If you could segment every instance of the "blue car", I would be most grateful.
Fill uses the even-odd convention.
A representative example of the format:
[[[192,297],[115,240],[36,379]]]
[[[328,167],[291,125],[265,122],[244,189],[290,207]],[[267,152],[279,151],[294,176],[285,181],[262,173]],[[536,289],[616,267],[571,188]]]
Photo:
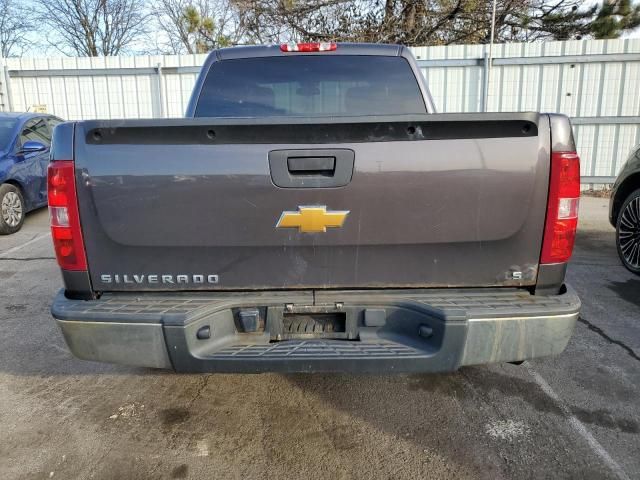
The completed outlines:
[[[47,204],[47,170],[53,126],[64,121],[51,115],[32,113],[0,113],[0,235],[10,234],[19,230],[23,224],[26,213]]]

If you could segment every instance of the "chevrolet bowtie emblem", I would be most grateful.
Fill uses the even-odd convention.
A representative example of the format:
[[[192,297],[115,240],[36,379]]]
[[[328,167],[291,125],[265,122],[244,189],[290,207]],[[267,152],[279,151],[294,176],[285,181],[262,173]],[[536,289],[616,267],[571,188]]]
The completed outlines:
[[[319,233],[326,232],[327,227],[341,227],[350,211],[327,211],[326,206],[299,206],[297,212],[289,211],[284,211],[276,224],[276,228],[298,228],[299,232],[308,233]]]

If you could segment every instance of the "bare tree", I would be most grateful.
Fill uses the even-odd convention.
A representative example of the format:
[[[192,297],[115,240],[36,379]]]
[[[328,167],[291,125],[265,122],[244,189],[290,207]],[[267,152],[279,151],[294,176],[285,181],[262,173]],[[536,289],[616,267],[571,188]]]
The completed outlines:
[[[40,4],[41,20],[51,28],[53,37],[49,39],[53,46],[64,53],[71,52],[80,56],[96,56],[119,55],[138,40],[144,32],[146,27],[145,21],[148,16],[145,6],[144,0],[46,0]]]
[[[365,18],[364,12],[369,11],[369,17],[377,16],[378,0],[232,0],[239,13],[239,17],[245,29],[245,39],[251,43],[274,43],[292,40],[326,40],[333,39],[345,41],[353,41],[360,38],[361,25]]]
[[[244,32],[239,12],[228,0],[158,0],[154,12],[160,29],[166,38],[165,48],[172,53],[202,53],[216,47],[231,45],[239,43],[243,37]]]
[[[29,32],[33,30],[33,25],[29,21],[29,17],[22,7],[14,0],[0,0],[0,55],[5,58],[11,56],[20,55],[27,43],[26,38]]]
[[[466,43],[488,43],[490,35],[492,0],[232,0],[241,13],[247,38],[260,43],[294,40],[318,41],[327,40],[399,43],[410,45],[444,45]],[[585,38],[615,38],[640,25],[640,5],[629,0],[586,0],[497,0],[496,41],[527,41],[551,39],[558,40]]]
[[[403,43],[409,45],[424,44],[475,43],[484,37],[488,23],[478,20],[486,17],[488,1],[468,0],[233,0],[242,13],[249,39],[260,42],[299,40],[333,40],[363,42]]]

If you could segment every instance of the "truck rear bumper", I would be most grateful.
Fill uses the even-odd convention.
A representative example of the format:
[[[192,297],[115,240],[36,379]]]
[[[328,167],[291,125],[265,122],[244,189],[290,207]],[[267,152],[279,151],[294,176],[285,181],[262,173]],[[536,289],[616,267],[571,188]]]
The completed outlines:
[[[158,368],[172,368],[179,372],[424,372],[453,371],[464,365],[517,361],[562,353],[569,340],[579,313],[580,301],[572,289],[566,288],[560,295],[535,296],[518,289],[473,289],[338,291],[223,292],[196,294],[105,294],[98,300],[70,300],[61,291],[53,302],[52,311],[72,352],[81,359]]]

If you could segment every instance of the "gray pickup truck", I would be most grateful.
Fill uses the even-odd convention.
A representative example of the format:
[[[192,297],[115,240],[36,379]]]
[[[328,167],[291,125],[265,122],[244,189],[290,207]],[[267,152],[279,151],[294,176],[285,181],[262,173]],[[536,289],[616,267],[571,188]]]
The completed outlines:
[[[559,353],[566,347],[577,319],[581,301],[563,281],[575,238],[579,190],[579,164],[569,120],[563,115],[530,113],[436,114],[426,83],[411,53],[402,46],[319,43],[221,49],[211,53],[198,76],[185,119],[84,121],[64,123],[55,128],[49,174],[49,199],[53,240],[64,283],[51,308],[72,353],[84,359],[193,372],[334,371],[365,372],[452,371],[464,365],[519,361]]]

